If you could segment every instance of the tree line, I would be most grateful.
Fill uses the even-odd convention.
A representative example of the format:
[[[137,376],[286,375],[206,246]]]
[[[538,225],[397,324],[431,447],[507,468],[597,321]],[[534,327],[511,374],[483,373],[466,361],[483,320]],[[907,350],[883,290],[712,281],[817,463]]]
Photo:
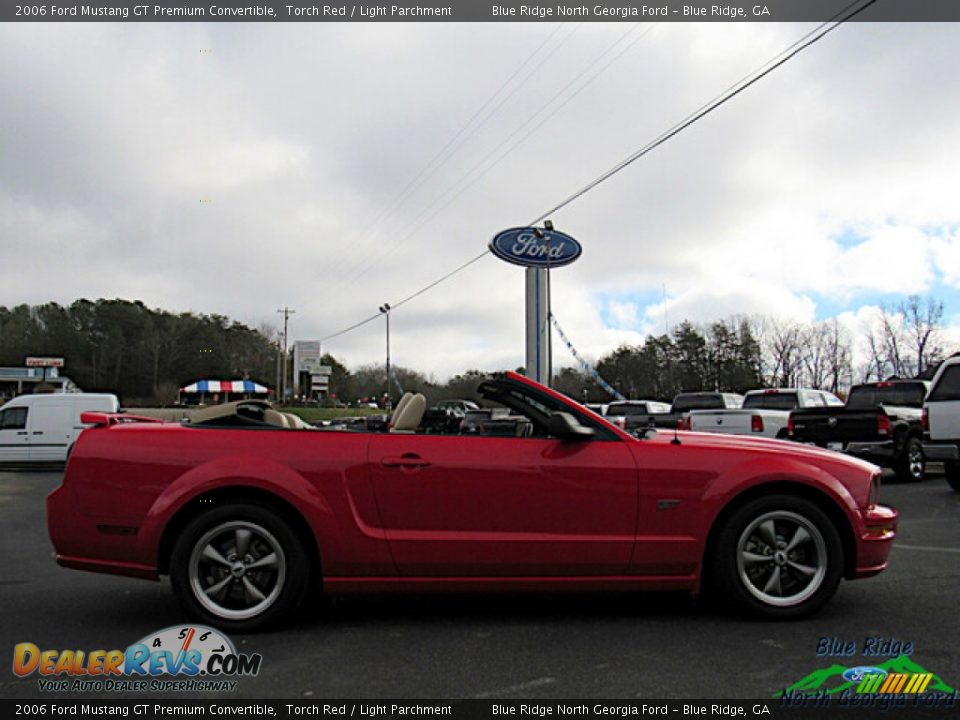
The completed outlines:
[[[601,377],[627,397],[670,401],[679,392],[709,390],[741,393],[759,387],[813,387],[841,394],[854,383],[891,377],[914,377],[931,371],[947,352],[942,335],[943,303],[913,295],[896,305],[882,307],[862,328],[861,343],[867,354],[855,366],[852,335],[838,320],[804,323],[762,316],[736,316],[706,324],[680,323],[669,333],[648,336],[640,345],[624,345],[599,359],[594,366]],[[127,403],[173,403],[180,385],[199,379],[250,379],[272,388],[276,383],[280,345],[277,329],[267,324],[255,329],[220,315],[177,314],[149,308],[139,301],[80,299],[66,307],[53,303],[35,306],[0,307],[0,365],[21,366],[26,356],[47,355],[65,358],[64,372],[84,390],[116,392]],[[329,403],[381,400],[388,386],[384,364],[349,368],[345,362],[327,353],[321,361],[332,368]],[[410,368],[395,367],[391,385],[394,402],[402,389],[423,392],[430,403],[449,398],[470,398],[488,370],[470,369],[443,382]],[[576,399],[603,403],[611,398],[586,371],[565,367],[554,374],[553,386]]]
[[[262,332],[220,315],[177,314],[148,308],[140,301],[98,299],[94,301],[80,299],[65,307],[55,303],[33,306],[0,307],[0,366],[22,366],[26,356],[51,356],[64,358],[63,373],[84,390],[115,392],[127,403],[146,402],[168,404],[174,402],[180,384],[202,379],[250,379],[268,386],[275,385],[277,346]]]

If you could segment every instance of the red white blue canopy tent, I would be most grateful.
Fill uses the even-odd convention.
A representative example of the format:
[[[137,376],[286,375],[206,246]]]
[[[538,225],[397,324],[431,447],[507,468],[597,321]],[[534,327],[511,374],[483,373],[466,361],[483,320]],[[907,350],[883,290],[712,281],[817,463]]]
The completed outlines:
[[[225,395],[234,394],[246,395],[251,394],[269,394],[268,388],[250,380],[234,380],[230,381],[210,380],[201,380],[180,388],[180,392],[186,394],[214,394],[221,393]]]

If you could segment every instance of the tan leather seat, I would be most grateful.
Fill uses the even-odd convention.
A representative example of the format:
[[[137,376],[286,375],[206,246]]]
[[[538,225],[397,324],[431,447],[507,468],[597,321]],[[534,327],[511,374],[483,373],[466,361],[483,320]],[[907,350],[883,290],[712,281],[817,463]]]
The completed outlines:
[[[284,413],[271,409],[267,409],[264,413],[264,422],[272,426],[283,428],[289,427],[288,421]]]
[[[407,392],[401,397],[393,411],[388,421],[388,426],[392,427],[395,421],[395,420],[413,397],[413,393]]]
[[[291,413],[284,413],[287,419],[289,428],[296,429],[313,429],[313,427],[305,422],[298,415]]]
[[[411,433],[415,432],[421,421],[426,408],[426,399],[423,394],[417,393],[405,404],[401,411],[395,414],[390,432],[397,433]]]

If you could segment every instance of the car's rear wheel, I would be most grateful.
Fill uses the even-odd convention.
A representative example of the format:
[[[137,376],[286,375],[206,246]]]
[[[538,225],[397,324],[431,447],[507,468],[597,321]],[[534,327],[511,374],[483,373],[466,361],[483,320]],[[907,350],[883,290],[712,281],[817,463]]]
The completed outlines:
[[[775,495],[754,500],[735,510],[720,530],[714,548],[711,570],[722,597],[738,611],[750,616],[783,619],[807,616],[819,610],[835,593],[842,575],[843,551],[839,535],[830,518],[815,504],[805,499],[788,495]]]
[[[176,595],[190,614],[216,626],[237,631],[253,631],[272,625],[302,602],[309,579],[309,561],[301,541],[280,516],[262,507],[239,503],[218,507],[195,518],[187,524],[173,548],[170,565],[171,582]]]
[[[960,462],[954,461],[946,461],[944,464],[945,476],[948,483],[954,490],[960,492]]]
[[[924,479],[925,475],[925,461],[921,439],[914,437],[910,437],[906,441],[903,449],[901,453],[901,458],[896,469],[897,476],[904,481],[913,482],[918,482]]]

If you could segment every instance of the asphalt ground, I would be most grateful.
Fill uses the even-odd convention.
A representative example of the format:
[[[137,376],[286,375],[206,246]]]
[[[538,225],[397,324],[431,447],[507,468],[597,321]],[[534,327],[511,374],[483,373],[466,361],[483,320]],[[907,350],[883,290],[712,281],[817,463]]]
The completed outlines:
[[[205,696],[226,699],[261,698],[416,698],[563,699],[702,698],[765,699],[815,670],[834,664],[874,665],[886,658],[860,656],[867,636],[913,643],[912,660],[954,687],[960,687],[960,602],[960,497],[937,475],[918,485],[885,482],[881,500],[901,510],[901,527],[888,570],[876,578],[843,583],[833,601],[814,618],[791,622],[749,622],[675,594],[641,594],[365,596],[315,600],[282,630],[233,638],[240,651],[263,654],[260,675],[241,679],[234,693]],[[0,472],[0,698],[60,699],[92,696],[40,692],[36,676],[21,680],[12,673],[13,645],[29,641],[44,649],[123,649],[151,632],[186,621],[166,581],[157,583],[61,569],[54,563],[45,523],[44,498],[60,481],[60,472]],[[821,637],[856,642],[857,655],[849,658],[816,657]],[[152,694],[110,694],[114,698],[143,698]]]

